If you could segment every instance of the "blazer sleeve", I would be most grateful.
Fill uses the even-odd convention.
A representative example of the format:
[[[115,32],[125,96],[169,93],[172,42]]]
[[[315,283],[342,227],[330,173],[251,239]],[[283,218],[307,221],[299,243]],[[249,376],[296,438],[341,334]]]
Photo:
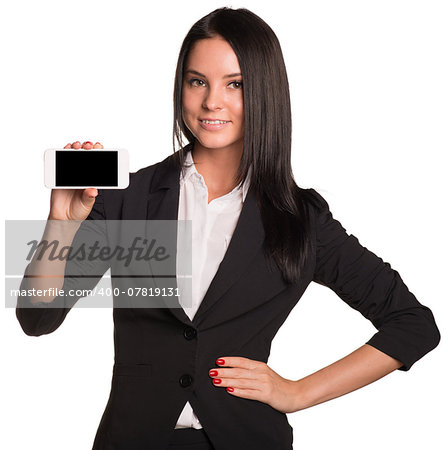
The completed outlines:
[[[403,363],[399,370],[408,371],[413,364],[437,346],[440,340],[440,333],[431,310],[419,302],[406,286],[397,271],[392,269],[390,265],[361,245],[356,237],[348,234],[341,224],[333,218],[327,203],[320,194],[312,190],[319,200],[320,205],[317,209],[316,220],[316,265],[314,275],[314,281],[330,288],[351,307],[358,311],[371,322],[378,331],[366,343]]]
[[[108,268],[109,264],[97,259],[94,261],[85,261],[81,264],[75,261],[67,261],[65,274],[70,273],[72,277],[65,277],[62,289],[66,295],[59,295],[50,303],[39,302],[32,304],[30,296],[19,296],[16,308],[16,316],[24,332],[31,336],[38,336],[55,331],[62,323],[70,310],[81,296],[68,296],[67,292],[71,289],[90,289],[94,288]],[[72,248],[78,248],[76,242],[82,243],[89,239],[94,239],[104,243],[107,239],[105,228],[105,216],[103,195],[100,190],[91,212],[87,218],[81,225],[73,240]],[[19,290],[28,290],[28,265],[26,269]],[[76,274],[82,275],[76,278]],[[88,273],[88,278],[84,276]]]

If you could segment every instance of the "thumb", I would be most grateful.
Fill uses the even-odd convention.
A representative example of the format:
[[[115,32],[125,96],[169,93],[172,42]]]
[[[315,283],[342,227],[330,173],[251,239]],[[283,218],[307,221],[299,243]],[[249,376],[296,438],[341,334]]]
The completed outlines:
[[[96,188],[89,188],[84,190],[82,194],[82,199],[81,201],[85,208],[89,210],[91,210],[92,209],[96,199],[96,197],[98,194],[98,192]]]
[[[84,196],[86,195],[88,199],[95,199],[98,194],[98,190],[95,188],[89,188],[84,190],[83,195]]]

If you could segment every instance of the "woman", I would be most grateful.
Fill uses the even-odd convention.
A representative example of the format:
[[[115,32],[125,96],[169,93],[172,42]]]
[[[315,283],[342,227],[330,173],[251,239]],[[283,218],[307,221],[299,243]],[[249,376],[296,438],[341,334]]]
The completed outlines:
[[[52,191],[50,220],[193,220],[192,289],[190,302],[185,302],[186,288],[179,280],[181,308],[114,308],[115,338],[115,363],[111,394],[94,442],[94,450],[107,449],[292,449],[293,434],[285,415],[342,395],[366,385],[397,369],[407,371],[416,361],[438,345],[440,336],[431,311],[417,301],[394,270],[366,249],[333,218],[325,201],[316,191],[300,189],[293,180],[291,165],[291,119],[287,75],[278,39],[266,23],[248,10],[219,9],[199,20],[187,34],[179,54],[174,90],[174,135],[181,149],[161,162],[132,174],[130,187],[123,191]],[[364,345],[346,357],[298,381],[286,380],[266,365],[272,339],[311,281],[326,285],[372,322],[379,331]],[[26,334],[39,335],[55,331],[77,299],[54,298],[39,301],[59,308],[17,309],[18,318]],[[107,263],[97,262],[86,285],[93,286],[108,268]],[[63,237],[69,245],[79,232],[78,227]],[[119,287],[120,280],[112,264],[112,282]],[[47,234],[58,233],[50,225]],[[189,144],[181,143],[183,134]]]

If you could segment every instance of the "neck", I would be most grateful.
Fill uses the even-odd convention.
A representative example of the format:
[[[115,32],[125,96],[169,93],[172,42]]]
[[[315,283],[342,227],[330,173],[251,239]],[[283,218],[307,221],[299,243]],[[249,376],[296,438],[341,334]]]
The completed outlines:
[[[197,170],[203,177],[210,193],[222,195],[231,191],[236,185],[236,176],[242,155],[243,148],[242,145],[216,149],[206,148],[196,142],[192,151],[192,156]]]

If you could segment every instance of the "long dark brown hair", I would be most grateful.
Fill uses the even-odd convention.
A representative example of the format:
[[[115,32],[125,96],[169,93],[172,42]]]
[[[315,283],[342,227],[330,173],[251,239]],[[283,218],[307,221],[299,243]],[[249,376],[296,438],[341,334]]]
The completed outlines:
[[[190,147],[194,144],[195,138],[184,122],[182,116],[182,88],[185,65],[190,50],[196,41],[217,36],[224,38],[231,46],[237,56],[242,74],[245,123],[243,152],[237,174],[237,184],[244,181],[250,166],[252,166],[250,188],[255,192],[265,231],[264,249],[266,254],[275,261],[287,283],[297,282],[311,250],[311,242],[308,204],[319,202],[309,190],[299,188],[294,180],[291,165],[291,111],[288,78],[280,44],[273,30],[257,15],[246,9],[225,8],[215,10],[195,23],[186,36],[181,47],[176,70],[174,92],[174,124],[173,131],[174,151],[178,164],[183,168],[187,149],[183,141],[183,135]]]

